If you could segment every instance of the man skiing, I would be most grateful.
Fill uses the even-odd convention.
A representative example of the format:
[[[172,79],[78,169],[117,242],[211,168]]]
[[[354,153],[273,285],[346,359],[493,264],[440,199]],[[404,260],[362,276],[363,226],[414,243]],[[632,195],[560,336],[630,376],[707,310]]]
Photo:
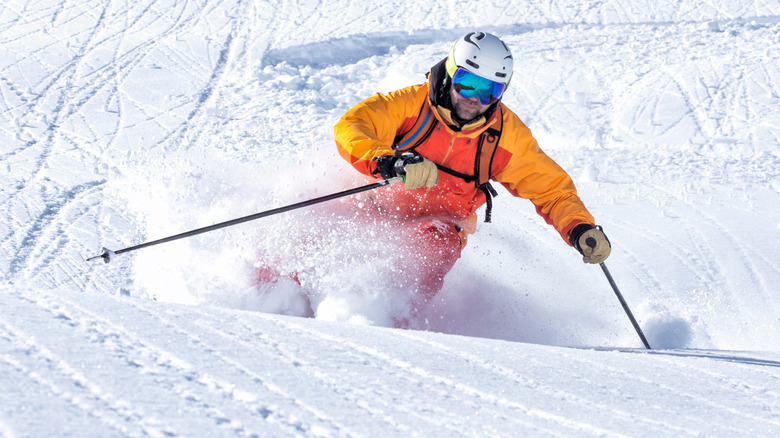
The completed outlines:
[[[565,241],[579,251],[585,263],[600,263],[610,255],[610,243],[580,199],[570,176],[540,149],[530,131],[517,116],[502,103],[501,99],[512,77],[513,61],[509,48],[496,36],[482,32],[470,32],[455,42],[446,58],[433,66],[428,74],[428,82],[408,87],[386,94],[377,93],[348,110],[335,125],[334,133],[339,153],[358,171],[368,176],[387,179],[403,174],[406,183],[392,186],[373,198],[377,208],[401,220],[407,229],[398,231],[409,235],[409,249],[398,256],[403,266],[415,267],[414,286],[428,299],[441,288],[444,277],[454,264],[466,244],[466,236],[476,231],[476,209],[487,203],[486,221],[490,221],[491,196],[494,192],[489,180],[500,183],[514,196],[529,199],[546,222],[554,227]]]

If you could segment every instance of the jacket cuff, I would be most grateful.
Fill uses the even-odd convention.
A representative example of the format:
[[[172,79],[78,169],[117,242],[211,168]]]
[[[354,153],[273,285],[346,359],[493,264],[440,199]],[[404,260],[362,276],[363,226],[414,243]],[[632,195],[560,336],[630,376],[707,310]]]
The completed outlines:
[[[582,250],[579,244],[579,239],[582,235],[582,234],[591,229],[592,229],[596,226],[592,224],[583,223],[574,227],[570,233],[569,242],[576,250],[582,254]]]

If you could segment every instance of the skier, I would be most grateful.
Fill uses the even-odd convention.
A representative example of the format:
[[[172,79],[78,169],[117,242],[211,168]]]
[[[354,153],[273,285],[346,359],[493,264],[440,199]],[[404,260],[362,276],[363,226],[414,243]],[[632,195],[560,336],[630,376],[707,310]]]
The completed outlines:
[[[400,175],[404,176],[406,184],[397,184],[371,197],[377,209],[402,221],[404,229],[398,231],[408,236],[409,248],[397,257],[400,269],[415,269],[414,287],[428,300],[441,288],[444,278],[459,257],[469,234],[474,233],[477,221],[476,210],[487,202],[486,221],[490,221],[491,198],[495,193],[489,181],[501,183],[512,195],[530,200],[547,223],[552,225],[566,242],[578,250],[586,263],[601,263],[611,252],[610,242],[580,199],[569,175],[541,150],[531,133],[518,116],[505,106],[501,99],[512,77],[513,59],[508,46],[496,36],[483,32],[470,32],[454,42],[447,57],[433,66],[427,76],[427,83],[411,86],[386,94],[377,93],[349,109],[335,125],[334,132],[338,151],[355,169],[367,176],[387,179]]]

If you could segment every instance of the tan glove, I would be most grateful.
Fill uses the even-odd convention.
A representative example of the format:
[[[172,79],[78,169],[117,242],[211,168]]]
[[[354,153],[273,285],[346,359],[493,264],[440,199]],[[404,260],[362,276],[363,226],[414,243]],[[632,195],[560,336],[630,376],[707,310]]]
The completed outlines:
[[[579,237],[578,241],[579,247],[583,255],[583,262],[593,264],[597,264],[603,262],[611,254],[611,244],[601,229],[597,228],[593,228],[586,231]]]
[[[406,164],[403,167],[405,174],[405,181],[406,189],[410,190],[419,188],[423,186],[430,188],[438,183],[438,170],[436,165],[428,159],[423,159],[422,162]]]

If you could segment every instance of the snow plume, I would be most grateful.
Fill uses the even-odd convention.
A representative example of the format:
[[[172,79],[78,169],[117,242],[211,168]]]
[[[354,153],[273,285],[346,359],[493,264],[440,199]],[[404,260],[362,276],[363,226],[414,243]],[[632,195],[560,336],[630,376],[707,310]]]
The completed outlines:
[[[166,301],[223,305],[243,309],[387,326],[408,313],[410,291],[383,289],[379,286],[393,284],[392,278],[402,276],[392,268],[391,259],[400,248],[399,235],[390,222],[377,223],[378,219],[367,216],[361,194],[272,216],[144,250],[144,256],[134,258],[134,280],[144,295]],[[153,167],[155,175],[135,176],[148,184],[119,184],[131,209],[143,212],[149,240],[304,201],[370,182],[350,173],[331,173],[324,179],[322,168],[335,168],[343,163],[334,162],[335,145],[316,149],[309,144],[290,154],[288,166],[270,160],[246,161],[210,151],[166,154],[165,161]],[[258,277],[266,267],[275,273],[266,284],[257,285]],[[256,153],[261,156],[264,144],[258,143]]]
[[[311,305],[311,312],[318,318],[326,320],[392,326],[395,321],[404,317],[412,291],[393,286],[395,279],[411,273],[399,272],[392,260],[403,250],[403,243],[397,227],[391,222],[366,215],[365,210],[351,208],[352,199],[297,214],[286,221],[280,220],[273,232],[263,236],[259,245],[258,269],[263,269],[266,262],[273,268],[279,269],[283,276],[294,277],[300,284],[299,292],[305,294]],[[261,285],[259,293],[265,292]]]

